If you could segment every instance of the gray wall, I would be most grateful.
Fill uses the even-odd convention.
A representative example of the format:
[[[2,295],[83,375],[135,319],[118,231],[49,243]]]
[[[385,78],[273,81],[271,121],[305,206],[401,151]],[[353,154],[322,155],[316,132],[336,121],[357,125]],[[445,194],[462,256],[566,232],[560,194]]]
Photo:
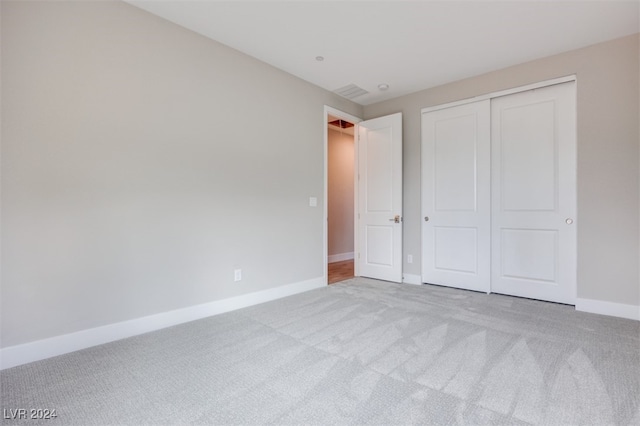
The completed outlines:
[[[355,151],[354,136],[329,127],[328,132],[327,197],[328,201],[328,255],[334,255],[354,252],[354,175]]]
[[[249,57],[121,2],[2,2],[2,228],[1,347],[13,345],[252,292],[323,276],[323,163],[324,103],[360,117],[363,108]],[[243,281],[233,283],[233,268],[243,268]],[[308,207],[309,196],[319,197],[318,208]]]
[[[404,194],[405,230],[404,235],[405,273],[420,275],[420,128],[421,108],[453,101],[562,76],[577,74],[578,198],[578,297],[582,298],[636,305],[640,304],[640,292],[638,264],[639,253],[639,51],[639,35],[634,35],[467,79],[365,107],[365,119],[403,111],[404,127]],[[414,254],[414,264],[406,264],[406,254]]]

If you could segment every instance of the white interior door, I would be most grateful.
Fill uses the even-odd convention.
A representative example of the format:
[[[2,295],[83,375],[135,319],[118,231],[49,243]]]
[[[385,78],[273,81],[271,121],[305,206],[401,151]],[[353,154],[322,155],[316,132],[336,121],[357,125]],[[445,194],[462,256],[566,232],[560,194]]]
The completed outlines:
[[[495,292],[563,303],[574,304],[576,291],[576,160],[575,107],[575,81],[492,99],[492,265],[491,291]]]
[[[490,285],[490,100],[477,102],[424,113],[422,119],[422,282],[488,292]]]
[[[358,126],[358,174],[359,180],[358,209],[358,251],[357,258],[359,275],[384,280],[398,282],[402,282],[402,114],[398,113],[387,116],[360,122]]]

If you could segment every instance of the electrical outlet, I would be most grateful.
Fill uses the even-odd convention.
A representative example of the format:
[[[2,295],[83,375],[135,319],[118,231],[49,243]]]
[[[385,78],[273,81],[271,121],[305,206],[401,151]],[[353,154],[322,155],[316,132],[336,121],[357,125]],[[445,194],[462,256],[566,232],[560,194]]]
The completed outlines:
[[[411,264],[412,262],[413,264],[413,256],[409,254],[408,256],[407,254],[407,263]]]
[[[242,270],[240,269],[235,269],[234,272],[234,281],[241,281],[242,277]]]

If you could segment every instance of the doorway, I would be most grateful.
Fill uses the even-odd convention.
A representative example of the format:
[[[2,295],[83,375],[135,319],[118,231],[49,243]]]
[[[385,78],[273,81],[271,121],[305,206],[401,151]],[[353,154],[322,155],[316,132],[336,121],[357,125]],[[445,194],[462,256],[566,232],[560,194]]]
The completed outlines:
[[[355,277],[354,263],[355,241],[355,141],[355,123],[332,114],[327,114],[327,245],[327,267],[328,285]]]
[[[337,253],[329,253],[329,213],[328,202],[324,203],[323,239],[324,243],[324,266],[329,265],[329,260],[338,261],[341,256],[350,257],[349,253],[353,253],[354,263],[354,275],[401,283],[402,277],[402,113],[397,113],[364,121],[360,119],[325,105],[324,115],[324,200],[328,200],[328,150],[329,117],[342,128],[342,121],[354,124],[352,181],[353,185],[353,201],[351,225],[353,230],[353,238],[352,252],[337,250]]]

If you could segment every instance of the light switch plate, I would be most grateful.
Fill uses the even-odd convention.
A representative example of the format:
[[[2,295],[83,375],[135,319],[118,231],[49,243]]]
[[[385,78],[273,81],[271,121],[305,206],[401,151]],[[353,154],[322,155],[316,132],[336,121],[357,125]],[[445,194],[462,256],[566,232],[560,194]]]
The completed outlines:
[[[317,205],[317,197],[310,197],[309,200],[309,206],[312,207],[316,207]]]

